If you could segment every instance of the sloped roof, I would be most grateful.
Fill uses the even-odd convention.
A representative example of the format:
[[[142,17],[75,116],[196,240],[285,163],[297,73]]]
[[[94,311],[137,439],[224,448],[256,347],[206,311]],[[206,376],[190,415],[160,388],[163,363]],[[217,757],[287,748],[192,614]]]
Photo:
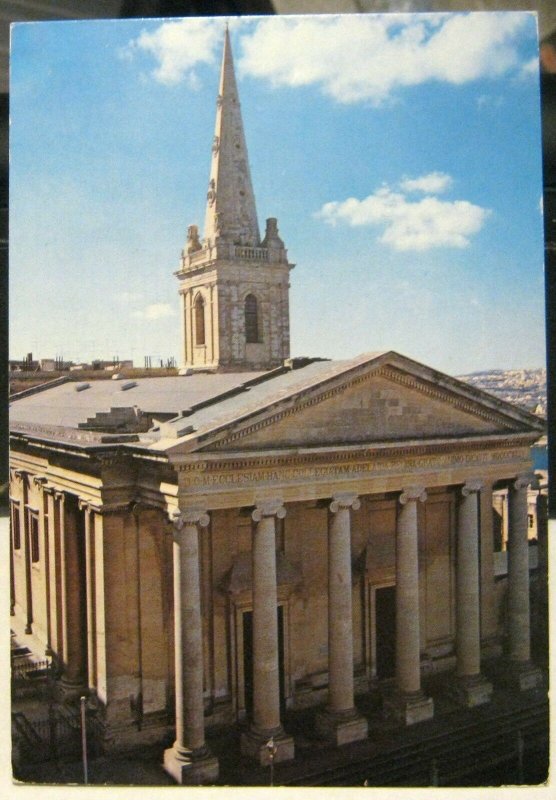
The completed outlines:
[[[499,420],[500,429],[509,432],[543,432],[544,424],[540,419],[525,411],[464,383],[392,351],[361,354],[353,359],[310,363],[302,369],[279,374],[271,380],[261,382],[214,405],[209,405],[183,417],[168,421],[160,426],[161,439],[151,446],[155,449],[169,449],[173,447],[172,438],[188,444],[188,449],[197,450],[227,434],[266,416],[286,413],[308,399],[316,401],[333,387],[345,385],[353,378],[387,366],[441,395],[454,399],[473,413]],[[416,422],[415,437],[419,438],[420,432]]]
[[[111,379],[90,381],[89,387],[81,391],[77,390],[82,384],[71,381],[14,401],[10,402],[10,422],[52,425],[74,428],[99,412],[108,412],[111,408],[136,407],[147,413],[166,415],[171,414],[176,415],[190,407],[210,400],[264,374],[265,373],[242,373],[200,374],[176,377],[144,378],[116,381]],[[133,388],[122,390],[128,383],[136,383]]]
[[[255,422],[295,410],[308,402],[316,402],[332,389],[341,391],[354,379],[385,367],[396,371],[402,382],[407,378],[438,397],[456,401],[469,413],[498,420],[499,432],[543,434],[544,423],[533,415],[471,386],[392,351],[361,354],[353,359],[311,362],[297,369],[278,369],[270,372],[247,373],[197,374],[181,377],[136,379],[134,388],[123,391],[119,382],[110,380],[91,382],[90,388],[76,392],[76,383],[68,383],[13,402],[10,411],[12,426],[17,432],[50,440],[63,439],[64,427],[68,437],[75,440],[75,427],[97,413],[120,407],[136,407],[156,417],[157,413],[166,418],[154,431],[129,438],[129,445],[163,453],[183,449],[184,453],[197,451]],[[98,434],[90,434],[80,440],[92,442]],[[416,421],[415,439],[421,434]],[[119,443],[125,445],[125,437],[119,437]]]

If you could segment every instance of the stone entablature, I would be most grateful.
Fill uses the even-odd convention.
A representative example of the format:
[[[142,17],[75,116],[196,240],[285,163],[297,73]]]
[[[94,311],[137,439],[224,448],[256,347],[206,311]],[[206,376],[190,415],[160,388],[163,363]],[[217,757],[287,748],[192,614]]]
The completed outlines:
[[[449,445],[398,449],[392,452],[387,449],[375,452],[369,449],[356,453],[276,454],[261,454],[260,458],[231,456],[227,459],[215,457],[199,460],[175,463],[179,484],[179,494],[183,502],[188,502],[187,498],[200,495],[215,508],[237,503],[249,504],[254,491],[261,487],[278,488],[288,500],[295,500],[330,496],[336,488],[367,494],[396,491],[407,474],[417,476],[429,486],[441,486],[466,482],[479,469],[484,476],[494,481],[508,479],[518,472],[527,470],[529,465],[529,449],[526,445],[519,447],[502,442],[487,449],[483,443],[475,442],[466,449],[454,442]]]

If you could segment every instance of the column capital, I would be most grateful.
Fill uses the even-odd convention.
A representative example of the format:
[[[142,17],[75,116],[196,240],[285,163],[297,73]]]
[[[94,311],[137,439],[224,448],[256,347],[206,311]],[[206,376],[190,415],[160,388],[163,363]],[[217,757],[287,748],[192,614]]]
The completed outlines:
[[[517,476],[516,480],[510,484],[510,487],[515,490],[518,491],[525,489],[531,484],[534,484],[537,479],[534,473],[524,473]]]
[[[197,525],[200,527],[207,527],[210,521],[209,515],[205,509],[199,508],[189,508],[191,509],[179,510],[174,513],[171,520],[174,527],[177,531],[181,531],[186,525]]]
[[[45,488],[45,484],[47,483],[47,479],[45,476],[35,475],[34,475],[32,479],[34,485],[41,487],[41,486]]]
[[[480,479],[469,479],[461,489],[461,493],[463,497],[467,497],[473,494],[479,493],[485,486],[484,482]]]
[[[58,501],[63,502],[61,503],[65,502],[65,493],[62,491],[56,489],[55,491],[54,489],[54,498]]]
[[[281,499],[275,499],[273,500],[269,500],[258,503],[251,515],[253,520],[256,522],[260,522],[265,517],[270,517],[275,516],[280,519],[283,519],[286,515],[286,510]]]
[[[335,513],[342,509],[346,509],[353,508],[353,510],[358,510],[361,504],[357,495],[348,493],[339,493],[334,495],[329,506],[331,512]]]
[[[415,501],[424,502],[427,498],[425,487],[413,485],[404,488],[398,498],[401,505],[404,505],[411,501]]]

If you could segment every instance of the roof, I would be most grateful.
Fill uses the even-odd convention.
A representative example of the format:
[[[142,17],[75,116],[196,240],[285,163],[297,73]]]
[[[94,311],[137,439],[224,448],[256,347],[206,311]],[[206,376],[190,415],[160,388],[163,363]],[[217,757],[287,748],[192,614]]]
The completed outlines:
[[[144,378],[116,381],[111,379],[91,381],[89,387],[79,392],[78,388],[86,383],[68,382],[10,402],[10,423],[31,423],[75,428],[100,412],[108,412],[111,408],[136,407],[148,414],[177,415],[186,409],[219,396],[263,375],[263,372],[243,373],[199,374],[176,377]],[[136,385],[126,390],[122,389],[131,383]]]
[[[51,441],[78,440],[85,446],[112,442],[162,452],[183,448],[189,452],[200,449],[229,431],[250,425],[254,420],[289,412],[308,402],[320,402],[330,390],[334,391],[385,366],[394,369],[405,380],[417,381],[428,391],[434,391],[450,397],[479,415],[494,415],[506,433],[544,433],[544,425],[537,417],[489,394],[392,351],[363,354],[352,359],[338,360],[297,361],[292,368],[282,367],[268,372],[207,374],[201,373],[178,377],[139,378],[134,381],[99,380],[79,392],[80,383],[71,382],[13,401],[10,408],[12,430],[18,434]],[[81,422],[111,409],[134,407],[160,421],[150,432],[131,436],[103,436],[101,426],[98,433],[75,431]]]

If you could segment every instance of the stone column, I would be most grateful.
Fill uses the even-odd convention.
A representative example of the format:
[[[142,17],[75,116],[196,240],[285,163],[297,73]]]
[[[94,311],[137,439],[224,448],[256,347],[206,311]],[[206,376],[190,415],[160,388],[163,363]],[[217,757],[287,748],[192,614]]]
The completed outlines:
[[[399,506],[396,535],[396,693],[391,697],[385,698],[384,707],[386,714],[407,725],[433,717],[433,701],[422,693],[420,678],[420,644],[419,599],[418,532],[418,514],[417,503],[426,501],[426,493],[423,487],[412,486],[405,488],[399,497]]]
[[[44,544],[45,582],[46,633],[47,638],[45,652],[46,655],[51,656],[54,654],[53,645],[53,634],[55,617],[52,605],[52,596],[51,587],[54,580],[54,572],[51,554],[53,550],[52,545],[54,522],[52,512],[52,501],[54,488],[43,485],[42,491],[43,495]]]
[[[459,702],[468,707],[479,705],[489,701],[492,693],[492,685],[485,680],[481,674],[480,643],[479,553],[479,517],[478,498],[483,485],[480,480],[472,480],[463,485],[458,511],[456,592],[456,651],[457,657],[455,694]]]
[[[494,570],[494,517],[492,483],[485,483],[479,494],[480,559],[480,617],[481,653],[484,658],[498,656],[502,653],[497,634],[497,607],[495,591]]]
[[[23,484],[22,513],[21,540],[25,570],[25,602],[26,620],[25,633],[30,635],[33,631],[33,606],[32,583],[31,560],[31,525],[30,512],[28,507],[29,499],[29,487],[28,482],[30,479],[26,473],[21,472]]]
[[[329,662],[329,695],[327,708],[318,714],[316,720],[316,729],[319,734],[339,745],[366,738],[368,731],[367,721],[357,713],[354,703],[352,602],[350,509],[358,510],[361,501],[354,495],[342,494],[334,497],[330,505],[331,514],[328,537],[328,640]]]
[[[87,636],[87,671],[89,691],[94,690],[96,686],[96,648],[95,593],[94,580],[95,568],[94,545],[94,512],[87,503],[79,503],[84,515],[85,576],[86,580],[86,604]]]
[[[541,673],[530,661],[530,610],[529,577],[528,516],[527,489],[534,476],[529,474],[520,476],[510,486],[508,494],[508,515],[509,519],[508,542],[507,630],[508,636],[508,679],[519,691],[537,687],[541,681]]]
[[[279,670],[276,565],[276,549],[275,520],[285,518],[286,511],[280,500],[262,502],[251,514],[255,523],[252,542],[253,618],[253,715],[249,731],[241,736],[241,749],[243,753],[259,760],[261,764],[269,764],[268,742],[272,737],[276,748],[274,762],[294,759],[294,740],[285,734],[280,719]]]
[[[84,544],[80,539],[79,511],[76,498],[66,497],[64,504],[64,558],[62,569],[64,574],[63,589],[64,593],[65,633],[63,671],[60,686],[64,698],[70,700],[79,697],[87,687],[86,607],[85,590]]]
[[[533,619],[532,636],[534,644],[534,653],[542,665],[547,664],[549,651],[549,631],[548,627],[549,615],[548,603],[549,599],[548,594],[548,496],[541,492],[540,481],[535,486],[538,490],[536,502],[537,544],[538,559],[536,604],[533,610]]]
[[[188,509],[178,514],[174,520],[173,563],[174,581],[174,622],[176,737],[173,747],[164,751],[164,768],[180,784],[198,784],[214,782],[218,776],[218,761],[211,753],[205,742],[203,688],[203,661],[199,545],[199,529],[209,524],[209,516],[205,511],[198,509]]]

